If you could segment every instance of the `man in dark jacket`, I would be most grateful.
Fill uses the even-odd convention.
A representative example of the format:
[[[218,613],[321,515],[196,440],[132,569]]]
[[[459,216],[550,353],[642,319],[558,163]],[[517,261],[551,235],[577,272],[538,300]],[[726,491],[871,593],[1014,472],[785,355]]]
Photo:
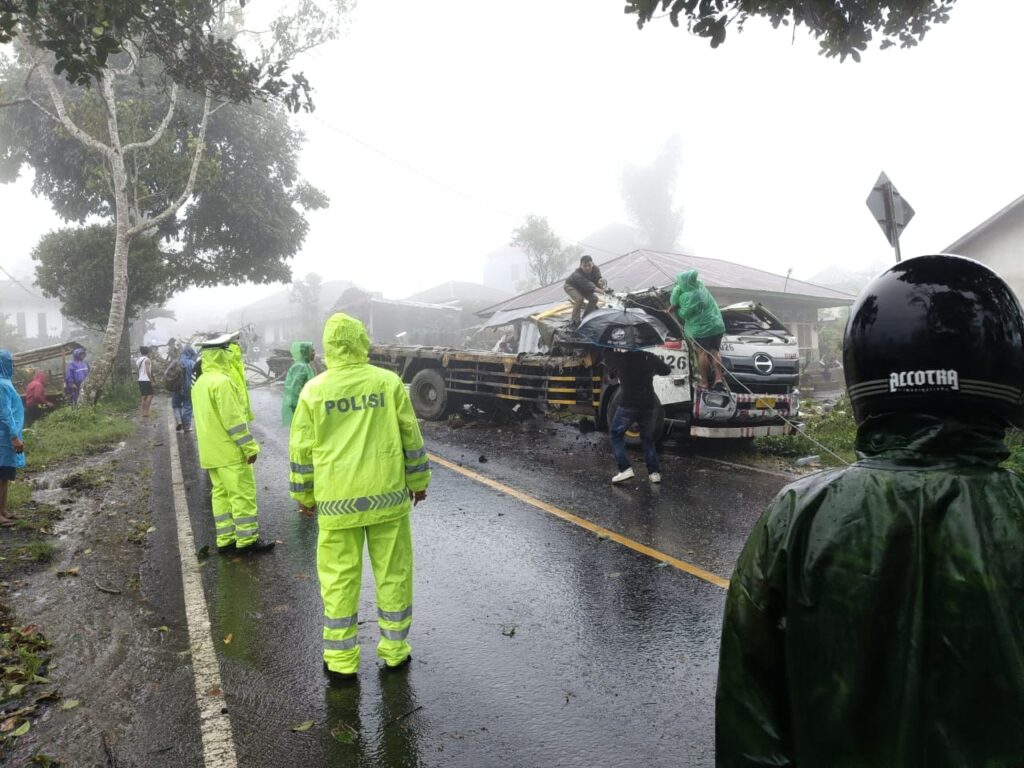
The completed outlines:
[[[667,375],[672,371],[664,361],[652,354],[642,351],[625,351],[616,349],[609,352],[605,359],[605,365],[610,376],[616,376],[619,383],[617,405],[611,419],[609,433],[612,451],[618,465],[618,473],[612,477],[612,482],[617,484],[633,478],[635,474],[626,455],[625,446],[625,433],[634,423],[638,427],[644,452],[649,481],[656,484],[661,482],[661,477],[656,445],[657,437],[655,430],[660,405],[653,387],[653,377],[660,375]]]
[[[783,489],[756,525],[740,557],[727,597],[721,646],[716,709],[716,761],[720,767],[760,766],[918,768],[1017,768],[1024,759],[1024,479],[999,465],[1008,454],[1004,438],[1008,425],[1024,426],[1024,318],[1015,296],[995,273],[975,261],[944,255],[905,260],[872,281],[853,307],[844,342],[844,366],[857,432],[858,463],[846,468],[812,475]]]
[[[571,323],[573,327],[577,326],[582,318],[598,307],[598,295],[607,290],[607,283],[603,278],[599,268],[595,265],[591,256],[582,255],[579,266],[566,280],[563,287],[571,299],[573,306]]]

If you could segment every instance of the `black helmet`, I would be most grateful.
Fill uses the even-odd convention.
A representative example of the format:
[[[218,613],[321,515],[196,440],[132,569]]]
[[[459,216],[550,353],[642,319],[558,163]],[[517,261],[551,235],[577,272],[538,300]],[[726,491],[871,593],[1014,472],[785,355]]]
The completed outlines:
[[[1007,284],[991,269],[973,260],[953,255],[932,255],[909,259],[887,270],[868,285],[853,306],[844,339],[844,366],[847,386],[857,424],[875,414],[909,412],[958,417],[963,421],[986,414],[1024,427],[1024,316],[1019,302]]]

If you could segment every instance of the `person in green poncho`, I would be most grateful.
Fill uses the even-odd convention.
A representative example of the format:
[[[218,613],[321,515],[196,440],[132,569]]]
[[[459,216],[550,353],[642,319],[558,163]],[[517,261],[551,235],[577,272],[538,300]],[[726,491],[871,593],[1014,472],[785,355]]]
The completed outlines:
[[[857,463],[844,468],[810,475],[783,489],[754,527],[730,581],[723,622],[716,703],[716,763],[719,768],[782,767],[825,768],[1019,768],[1024,757],[1024,477],[999,466],[1007,458],[1006,429],[1024,426],[1024,312],[1004,280],[982,264],[948,254],[904,260],[871,282],[853,306],[844,341],[844,370],[857,430]]]
[[[286,374],[284,394],[282,405],[282,423],[287,426],[291,424],[292,418],[302,389],[306,383],[316,375],[312,364],[315,357],[315,353],[312,342],[302,342],[298,341],[291,344],[290,350],[294,362]]]
[[[688,270],[678,274],[670,299],[670,310],[679,320],[687,337],[696,344],[698,359],[698,371],[701,382],[707,388],[727,388],[719,351],[725,326],[721,311],[713,297],[698,276],[697,270]]]

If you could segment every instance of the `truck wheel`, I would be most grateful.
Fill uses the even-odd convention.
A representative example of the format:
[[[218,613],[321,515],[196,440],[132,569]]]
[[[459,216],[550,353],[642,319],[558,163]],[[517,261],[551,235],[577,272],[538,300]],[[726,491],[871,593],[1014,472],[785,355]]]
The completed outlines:
[[[657,410],[657,415],[654,429],[655,441],[660,443],[665,433],[665,421],[664,408],[659,402]],[[616,388],[611,397],[607,411],[608,415],[608,427],[610,428],[621,399],[621,388]],[[638,426],[634,423],[625,433],[625,444],[632,447],[640,446],[642,443]]]
[[[446,414],[448,401],[448,392],[443,376],[437,369],[429,368],[420,371],[413,377],[409,389],[410,397],[415,413],[421,418],[428,420],[435,421],[443,419]]]

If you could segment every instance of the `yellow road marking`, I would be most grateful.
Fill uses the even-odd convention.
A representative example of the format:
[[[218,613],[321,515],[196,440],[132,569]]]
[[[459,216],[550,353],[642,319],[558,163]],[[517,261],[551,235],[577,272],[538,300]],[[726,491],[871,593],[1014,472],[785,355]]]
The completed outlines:
[[[729,587],[728,580],[699,567],[656,550],[559,508],[534,498],[522,492],[433,454],[428,454],[431,461],[435,463],[559,518],[616,542],[632,550],[656,560],[664,562],[684,572],[724,589]]]

